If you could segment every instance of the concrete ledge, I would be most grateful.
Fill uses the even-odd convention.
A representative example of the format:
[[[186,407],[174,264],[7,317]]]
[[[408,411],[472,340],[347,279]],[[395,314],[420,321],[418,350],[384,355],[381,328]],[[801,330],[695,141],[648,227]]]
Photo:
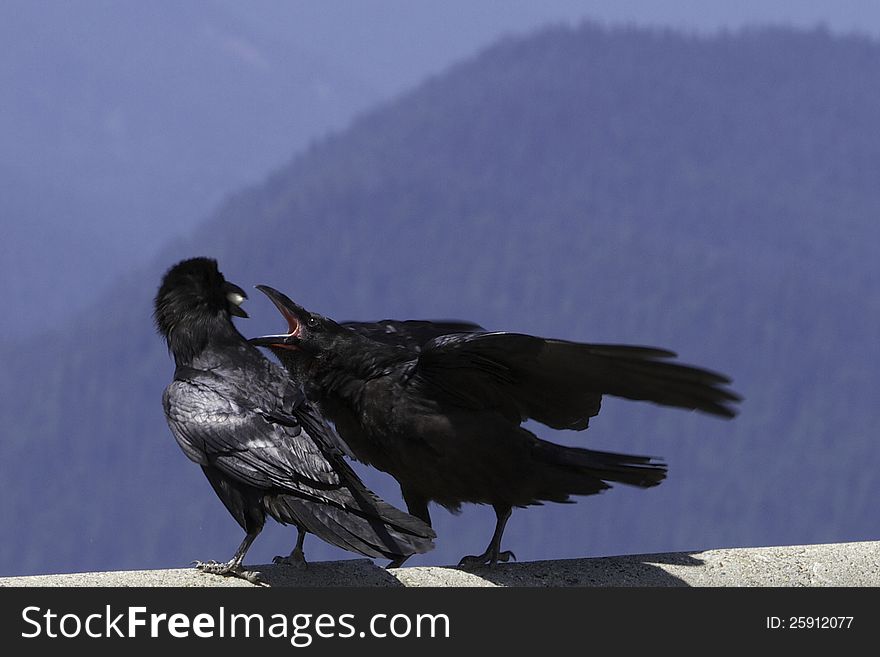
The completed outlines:
[[[502,564],[495,568],[471,572],[449,567],[416,567],[385,570],[367,559],[314,563],[302,568],[276,565],[253,566],[265,574],[271,586],[294,587],[312,586],[329,587],[367,586],[403,587],[480,587],[503,586],[547,587],[593,586],[880,586],[880,542],[852,543],[758,548],[723,549],[700,552],[675,553]],[[149,571],[101,572],[0,578],[0,586],[31,586],[64,587],[83,586],[116,587],[146,586],[169,587],[253,586],[242,580],[203,574],[191,568]]]

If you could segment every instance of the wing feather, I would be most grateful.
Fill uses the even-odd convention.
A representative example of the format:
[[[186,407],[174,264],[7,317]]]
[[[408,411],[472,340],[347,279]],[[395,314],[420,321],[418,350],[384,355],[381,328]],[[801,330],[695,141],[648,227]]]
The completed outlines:
[[[516,421],[530,418],[554,428],[583,430],[600,409],[601,399],[605,394],[704,412],[724,417],[732,417],[737,413],[733,405],[740,397],[725,387],[731,380],[718,373],[672,361],[674,352],[650,347],[623,345],[588,344],[546,339],[522,334],[496,332],[492,333],[446,335],[434,339],[423,348],[415,368],[417,385],[428,386],[447,399],[468,408],[493,409]]]

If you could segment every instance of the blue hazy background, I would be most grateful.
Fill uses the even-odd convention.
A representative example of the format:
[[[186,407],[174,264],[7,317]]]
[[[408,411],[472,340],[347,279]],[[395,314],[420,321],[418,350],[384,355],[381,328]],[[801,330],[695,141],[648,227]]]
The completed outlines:
[[[523,559],[877,538],[880,453],[876,446],[880,360],[880,227],[880,6],[872,2],[773,2],[375,1],[370,3],[203,0],[175,2],[11,0],[0,4],[0,272],[5,298],[0,350],[0,575],[183,565],[195,559],[228,558],[241,534],[197,469],[179,451],[162,418],[160,395],[174,368],[151,323],[151,300],[163,270],[184,256],[211,255],[240,286],[270,283],[309,307],[340,319],[462,317],[496,328],[587,341],[646,343],[676,349],[683,359],[730,373],[747,401],[735,422],[610,400],[586,434],[537,430],[557,442],[665,456],[670,479],[650,492],[619,488],[573,505],[552,505],[514,513],[505,541]],[[414,564],[448,563],[485,546],[491,532],[492,512],[469,506],[459,518],[437,510],[438,548]],[[239,328],[248,336],[279,329],[276,311],[256,293]],[[291,548],[293,530],[269,525],[248,559],[257,564]],[[392,503],[401,499],[387,476],[360,468],[367,482]],[[353,557],[310,538],[309,559]]]

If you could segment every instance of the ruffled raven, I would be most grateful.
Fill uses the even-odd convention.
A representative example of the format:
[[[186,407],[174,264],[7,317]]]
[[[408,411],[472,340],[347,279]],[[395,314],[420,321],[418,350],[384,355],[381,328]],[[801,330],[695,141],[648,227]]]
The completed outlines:
[[[213,259],[195,258],[178,263],[166,273],[155,300],[155,320],[159,333],[165,338],[176,363],[173,382],[164,391],[163,404],[169,426],[181,449],[191,460],[199,464],[219,498],[247,534],[230,562],[197,564],[202,571],[259,581],[260,574],[243,569],[242,562],[250,545],[263,528],[266,513],[281,523],[293,524],[301,530],[298,545],[300,557],[304,532],[313,533],[331,544],[371,557],[385,557],[396,561],[432,549],[434,533],[425,523],[387,504],[370,492],[342,458],[341,442],[290,376],[248,343],[232,324],[231,316],[248,317],[240,307],[246,296],[242,289],[224,279]]]

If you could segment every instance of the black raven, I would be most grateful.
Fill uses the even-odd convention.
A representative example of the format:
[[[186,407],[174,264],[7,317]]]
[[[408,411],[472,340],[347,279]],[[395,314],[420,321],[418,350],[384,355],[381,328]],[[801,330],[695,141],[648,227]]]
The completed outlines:
[[[280,522],[299,527],[298,549],[306,530],[335,545],[368,556],[397,560],[432,549],[434,533],[425,523],[385,503],[369,491],[341,456],[341,442],[289,375],[249,344],[233,325],[230,316],[248,317],[240,306],[246,295],[239,287],[225,280],[213,259],[193,258],[174,265],[165,275],[155,300],[155,321],[159,332],[166,340],[176,364],[174,379],[164,392],[163,405],[170,429],[184,453],[199,465],[228,510],[247,534],[229,563],[197,564],[202,571],[258,581],[259,575],[241,567],[246,552],[263,527],[266,513]]]
[[[522,507],[544,501],[567,502],[570,495],[590,495],[609,488],[609,481],[649,488],[664,480],[667,466],[650,458],[561,446],[541,439],[519,425],[530,418],[554,428],[582,430],[599,411],[602,395],[606,394],[733,417],[738,396],[724,387],[730,380],[720,374],[672,362],[673,352],[647,347],[583,344],[504,332],[473,332],[438,336],[419,349],[381,343],[301,307],[269,286],[256,286],[273,301],[288,323],[288,334],[251,339],[251,343],[270,347],[289,370],[307,376],[312,390],[317,390],[322,408],[359,459],[393,475],[399,483],[410,513],[430,523],[428,504],[431,500],[455,512],[463,502],[493,505],[497,519],[494,535],[483,555],[463,557],[460,565],[471,566],[507,561],[513,553],[500,551],[501,537],[513,507]]]

